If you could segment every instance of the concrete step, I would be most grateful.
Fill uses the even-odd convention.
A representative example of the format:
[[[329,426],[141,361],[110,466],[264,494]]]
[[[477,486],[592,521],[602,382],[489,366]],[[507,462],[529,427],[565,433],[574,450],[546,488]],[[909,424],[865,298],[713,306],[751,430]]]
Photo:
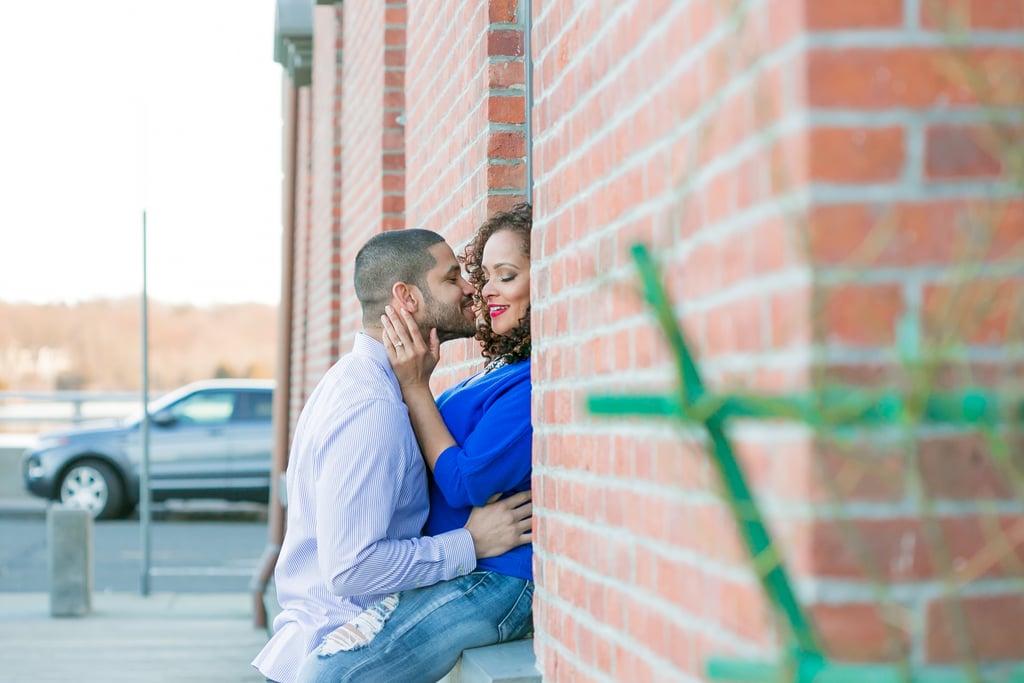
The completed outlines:
[[[466,650],[454,669],[438,683],[540,683],[542,679],[536,667],[532,638]]]

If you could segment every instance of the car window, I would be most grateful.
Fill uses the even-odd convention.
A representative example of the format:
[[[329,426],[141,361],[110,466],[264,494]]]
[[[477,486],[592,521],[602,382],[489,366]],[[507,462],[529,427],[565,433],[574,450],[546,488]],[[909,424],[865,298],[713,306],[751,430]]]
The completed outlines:
[[[240,393],[238,399],[232,419],[236,421],[248,420],[263,421],[268,421],[272,419],[273,409],[273,396],[271,391],[248,391]]]
[[[208,391],[195,393],[170,406],[169,410],[181,424],[199,424],[206,425],[222,423],[229,421],[234,410],[236,397],[233,392],[219,391]]]
[[[252,418],[259,420],[271,420],[273,415],[273,394],[269,392],[255,393],[251,395],[252,401]]]

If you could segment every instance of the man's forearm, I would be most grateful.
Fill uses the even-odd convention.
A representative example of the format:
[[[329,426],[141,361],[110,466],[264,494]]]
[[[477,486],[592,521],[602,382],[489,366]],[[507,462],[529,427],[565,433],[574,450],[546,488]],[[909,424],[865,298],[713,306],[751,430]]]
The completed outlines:
[[[332,592],[341,596],[370,595],[400,591],[425,586],[466,574],[476,568],[476,554],[472,537],[468,530],[460,528],[437,536],[410,539],[380,540],[365,554],[361,553],[349,566],[324,568]]]

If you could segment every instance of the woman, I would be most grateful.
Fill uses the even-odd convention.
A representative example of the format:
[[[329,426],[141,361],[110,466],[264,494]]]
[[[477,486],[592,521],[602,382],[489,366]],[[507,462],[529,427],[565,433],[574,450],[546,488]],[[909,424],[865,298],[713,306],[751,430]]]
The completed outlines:
[[[522,203],[509,211],[495,214],[478,229],[461,259],[477,292],[481,320],[476,336],[488,361],[484,370],[444,392],[435,403],[428,381],[438,360],[440,343],[434,330],[426,343],[410,315],[390,310],[382,318],[385,346],[401,387],[424,459],[431,472],[430,511],[424,534],[433,535],[464,526],[473,507],[530,488],[532,431],[530,416],[530,254],[531,206]],[[497,557],[479,559],[476,570],[464,576],[403,594],[370,609],[348,624],[332,646],[327,642],[305,660],[298,679],[307,683],[370,681],[435,683],[454,666],[462,650],[525,637],[532,631],[532,545],[524,545]]]

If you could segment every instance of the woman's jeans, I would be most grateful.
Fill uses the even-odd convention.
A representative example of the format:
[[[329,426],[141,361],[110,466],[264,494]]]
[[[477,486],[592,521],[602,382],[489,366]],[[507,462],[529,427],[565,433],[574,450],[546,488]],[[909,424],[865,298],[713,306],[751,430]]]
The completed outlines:
[[[463,650],[526,637],[532,633],[532,610],[533,582],[488,571],[475,571],[470,574],[423,588],[404,592],[380,631],[367,643],[324,656],[317,647],[304,661],[298,676],[299,683],[435,683],[452,669]]]

